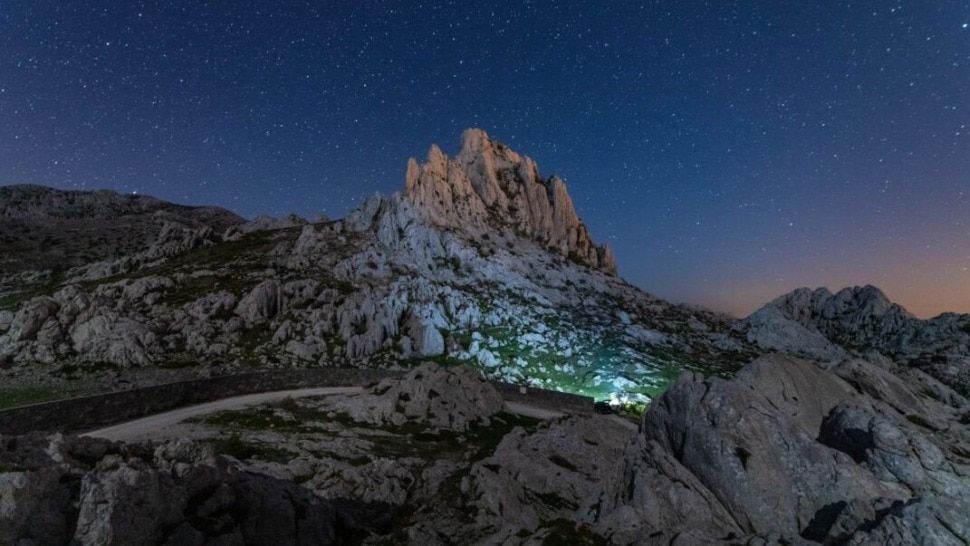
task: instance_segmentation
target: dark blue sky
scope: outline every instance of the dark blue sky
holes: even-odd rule
[[[741,313],[794,286],[875,283],[919,314],[970,309],[970,8],[966,1],[935,0],[920,2],[591,2],[587,3],[521,2],[502,4],[386,2],[259,2],[240,8],[233,2],[85,2],[7,1],[0,3],[0,184],[27,182],[59,186],[137,191],[180,202],[220,204],[241,213],[342,214],[363,196],[402,188],[406,157],[423,155],[431,142],[455,152],[461,130],[474,125],[536,159],[546,174],[562,174],[594,237],[614,245],[623,276],[659,296]]]

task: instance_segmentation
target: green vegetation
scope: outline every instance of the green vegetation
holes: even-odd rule
[[[547,493],[539,492],[529,489],[525,489],[526,496],[538,504],[554,510],[561,510],[574,511],[578,509],[578,505],[574,502],[552,493]]]
[[[0,462],[0,474],[12,472],[19,472],[25,470],[21,467]]]
[[[72,380],[77,380],[87,374],[105,372],[115,371],[119,370],[119,366],[115,363],[104,361],[95,361],[93,362],[82,362],[74,364],[66,364],[53,371],[52,375]]]
[[[241,357],[241,361],[245,364],[256,367],[259,363],[259,354],[260,348],[272,339],[273,332],[265,326],[257,326],[250,329],[242,331],[240,334],[238,345]]]
[[[61,265],[57,265],[52,267],[47,271],[47,275],[41,280],[32,284],[25,284],[20,286],[18,290],[13,291],[0,294],[0,310],[7,310],[14,311],[30,299],[57,291],[63,280],[68,267]]]
[[[462,264],[460,258],[456,256],[451,256],[447,257],[434,257],[434,263],[437,268],[449,269],[456,274],[460,272]]]
[[[240,460],[259,460],[286,464],[298,455],[293,452],[285,449],[277,448],[243,440],[238,434],[230,434],[229,436],[218,438],[210,442],[216,452],[234,457]]]
[[[587,525],[575,523],[565,519],[556,519],[546,524],[544,528],[549,530],[549,534],[543,539],[542,546],[606,546],[612,543],[609,540],[593,532]]]
[[[471,460],[478,460],[491,454],[505,435],[517,426],[532,430],[539,424],[538,419],[503,413],[492,418],[489,425],[475,426],[463,433],[441,430],[433,430],[415,422],[399,426],[381,426],[356,422],[346,415],[325,412],[293,400],[286,400],[272,405],[229,411],[193,418],[187,421],[215,427],[238,435],[245,432],[271,430],[276,432],[297,434],[320,432],[322,423],[335,424],[344,429],[354,429],[354,435],[370,443],[369,455],[389,458],[416,457],[429,459],[462,459],[471,454]],[[326,453],[332,457],[356,465],[366,464],[369,459],[362,457],[352,457],[339,453]]]
[[[14,292],[9,292],[0,294],[0,310],[8,310],[13,311],[17,309],[26,301],[31,297],[33,297],[30,292],[16,291]]]
[[[281,403],[276,405],[262,406],[241,410],[227,411],[189,419],[188,422],[200,423],[223,429],[235,431],[250,431],[271,430],[290,433],[311,432],[318,430],[308,423],[327,419],[326,415],[320,412],[294,404],[288,405],[287,410],[279,411]]]
[[[907,414],[906,419],[910,422],[918,426],[934,431],[939,429],[939,427],[928,421],[921,416],[917,414]]]
[[[0,409],[6,409],[33,404],[94,394],[98,392],[94,387],[80,384],[75,384],[68,386],[33,386],[0,388]]]

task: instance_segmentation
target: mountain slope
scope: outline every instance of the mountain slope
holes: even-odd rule
[[[33,381],[53,375],[95,377],[104,382],[135,381],[131,367],[143,370],[178,367],[180,374],[225,373],[252,366],[409,366],[421,360],[475,364],[489,376],[618,400],[643,400],[658,393],[684,367],[707,371],[729,371],[755,353],[728,317],[664,302],[617,278],[610,251],[593,243],[559,178],[542,178],[535,164],[475,129],[464,133],[461,153],[451,160],[433,146],[424,165],[409,161],[404,193],[372,197],[341,220],[308,224],[292,222],[238,225],[201,245],[185,245],[148,257],[96,263],[71,271],[31,299],[11,300],[0,314],[0,359],[13,369],[7,375]]]
[[[148,196],[124,195],[111,191],[67,191],[31,185],[0,186],[0,244],[4,250],[0,255],[0,271],[7,273],[28,270],[40,270],[54,267],[65,268],[136,253],[156,243],[165,226],[170,230],[175,227],[197,230],[208,228],[219,235],[231,226],[242,223],[243,219],[226,210],[213,207],[190,207],[165,202]]]

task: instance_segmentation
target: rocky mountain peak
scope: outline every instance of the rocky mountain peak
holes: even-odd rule
[[[874,350],[896,358],[919,358],[928,354],[936,354],[941,363],[954,355],[964,355],[970,339],[970,315],[948,314],[926,320],[919,319],[891,300],[877,286],[865,285],[844,288],[834,293],[825,288],[812,289],[806,288],[797,289],[774,300],[745,319],[740,326],[746,333],[748,339],[763,348],[804,355],[823,360],[842,358],[848,351],[864,352]],[[949,372],[945,370],[936,375],[946,377]]]
[[[913,318],[911,314],[900,306],[894,303],[877,287],[870,285],[843,288],[834,294],[825,287],[815,289],[803,288],[797,289],[774,300],[768,305],[779,309],[791,319],[804,324],[810,324],[819,320],[842,320],[848,317],[854,317],[859,320],[880,318],[889,315],[907,318]]]
[[[596,245],[577,213],[563,181],[557,177],[542,178],[535,162],[492,139],[481,129],[468,129],[463,133],[461,151],[451,159],[436,146],[431,147],[423,165],[412,158],[408,163],[405,195],[428,221],[439,226],[463,230],[474,237],[496,230],[506,230],[538,241],[552,251],[594,268],[613,274],[616,268],[611,250],[606,246]]]

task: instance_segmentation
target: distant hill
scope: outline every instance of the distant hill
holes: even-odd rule
[[[244,219],[224,209],[213,207],[193,207],[169,203],[148,196],[119,194],[113,191],[67,191],[32,185],[0,186],[0,270],[7,274],[29,270],[62,269],[139,252],[155,243],[163,227],[168,224],[194,229],[207,227],[219,235],[231,226],[243,223]]]
[[[745,319],[739,326],[747,333],[748,339],[767,350],[775,350],[822,360],[834,360],[851,355],[875,351],[887,357],[919,366],[965,395],[970,394],[970,315],[949,313],[927,320],[918,319],[900,306],[890,301],[882,291],[871,285],[846,288],[834,293],[824,288],[815,289],[801,288],[777,298]]]

